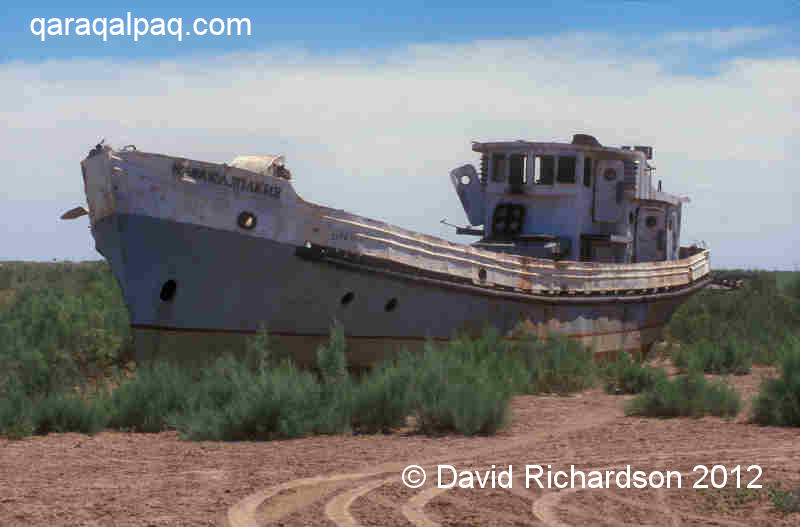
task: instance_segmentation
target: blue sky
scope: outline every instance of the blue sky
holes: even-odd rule
[[[445,43],[498,38],[509,39],[553,35],[569,32],[608,32],[629,37],[650,35],[667,31],[693,32],[714,28],[750,27],[779,27],[787,30],[781,37],[747,45],[747,54],[755,56],[793,52],[800,43],[800,32],[796,31],[800,17],[800,1],[758,2],[705,1],[701,2],[587,1],[576,2],[513,2],[486,7],[486,2],[461,2],[431,6],[429,2],[393,2],[383,6],[370,3],[333,6],[328,2],[263,7],[262,3],[205,7],[199,2],[183,7],[152,7],[137,2],[134,7],[110,7],[105,3],[83,7],[11,7],[0,21],[0,59],[5,62],[16,60],[43,60],[67,58],[108,56],[133,58],[186,56],[207,53],[253,50],[279,45],[291,45],[321,53],[353,49],[385,48],[405,43],[428,42]],[[185,44],[166,38],[150,36],[136,43],[125,37],[112,38],[107,44],[93,37],[70,36],[41,42],[29,31],[30,20],[37,17],[123,17],[127,11],[144,18],[249,17],[253,23],[253,35],[248,38],[188,38]],[[695,48],[702,55],[690,66],[704,71],[712,60],[723,58],[726,54]]]
[[[224,163],[241,154],[286,154],[298,193],[304,198],[431,234],[457,239],[439,220],[462,224],[466,220],[447,177],[452,168],[475,160],[470,140],[520,139],[568,141],[575,132],[592,132],[604,145],[647,144],[655,147],[655,160],[666,191],[692,197],[685,209],[683,242],[703,241],[711,247],[714,266],[800,269],[800,219],[794,202],[800,193],[800,1],[747,3],[709,2],[582,2],[430,7],[409,1],[398,6],[208,7],[10,7],[0,19],[0,121],[0,162],[4,167],[5,200],[0,210],[0,259],[99,259],[84,220],[58,222],[61,212],[84,202],[78,162],[101,136],[116,146],[134,143],[141,149]],[[249,17],[253,23],[250,37],[148,36],[135,43],[131,37],[47,36],[45,43],[29,32],[34,17],[123,17],[129,9],[136,17],[183,17],[185,25],[197,17]]]

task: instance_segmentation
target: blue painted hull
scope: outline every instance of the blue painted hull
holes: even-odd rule
[[[349,338],[351,364],[370,363],[399,347],[419,348],[426,339],[448,339],[460,331],[477,332],[488,323],[506,334],[523,322],[541,336],[553,330],[579,340],[598,353],[645,350],[655,341],[672,313],[693,290],[647,297],[546,299],[532,295],[505,293],[367,265],[299,257],[298,247],[238,233],[140,215],[116,214],[101,219],[92,227],[98,250],[107,258],[122,289],[134,330],[139,359],[176,354],[186,358],[198,358],[241,349],[245,337],[263,324],[277,344],[292,353],[299,362],[310,362],[317,346],[326,339],[334,318],[342,323]],[[160,297],[165,283],[171,279],[176,285],[173,297],[165,300]]]

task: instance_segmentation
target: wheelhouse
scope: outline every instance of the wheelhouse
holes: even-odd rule
[[[660,183],[653,189],[652,146],[614,147],[603,146],[592,136],[576,133],[571,143],[555,143],[516,141],[473,143],[472,149],[481,155],[479,171],[467,164],[451,172],[451,178],[472,227],[458,230],[463,234],[481,235],[481,239],[473,245],[491,250],[533,257],[615,263],[673,260],[678,258],[681,204],[689,200],[662,192]]]

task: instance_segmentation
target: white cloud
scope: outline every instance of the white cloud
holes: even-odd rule
[[[697,45],[717,51],[721,51],[773,37],[782,33],[779,28],[740,27],[736,28],[716,29],[694,32],[674,32],[665,34],[659,41],[667,44],[688,45]]]
[[[0,237],[0,258],[94,257],[85,224],[57,221],[58,214],[82,200],[78,161],[102,135],[116,145],[135,143],[141,149],[225,162],[237,154],[285,152],[303,197],[434,234],[449,235],[437,221],[462,222],[464,217],[446,175],[452,167],[475,160],[469,140],[510,139],[569,140],[573,132],[591,132],[606,144],[653,144],[665,189],[694,197],[687,210],[686,235],[705,240],[713,247],[716,265],[765,266],[793,267],[800,259],[791,196],[800,194],[797,114],[800,59],[731,60],[713,76],[670,75],[653,49],[676,34],[637,43],[646,55],[615,35],[571,34],[558,37],[447,44],[423,44],[382,52],[323,56],[287,49],[170,61],[81,60],[7,64],[0,73],[0,116],[8,125],[0,135],[0,161],[6,166],[5,188],[11,202],[0,211],[0,221],[8,227]],[[736,33],[684,34],[710,47],[767,34],[758,28]],[[766,233],[746,239],[729,234],[752,231],[758,225],[770,226]]]

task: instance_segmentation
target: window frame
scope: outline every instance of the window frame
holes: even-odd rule
[[[555,168],[555,183],[562,185],[575,185],[577,182],[577,155],[573,153],[564,155],[559,154],[557,157],[557,162]],[[566,181],[561,179],[562,173],[561,174],[562,166],[561,161],[563,157],[571,160],[572,169],[571,174],[571,180]]]
[[[544,185],[552,187],[556,184],[557,166],[557,155],[551,154],[534,154],[534,160],[533,164],[534,174],[532,178],[532,184],[537,186]],[[552,165],[552,171],[550,181],[542,182],[544,174],[545,162],[545,158],[550,158]],[[539,160],[539,179],[537,182],[535,173],[536,167],[536,160]]]
[[[504,152],[492,152],[490,159],[491,172],[489,180],[493,183],[506,183],[507,179],[508,165],[508,154]],[[498,160],[502,160],[502,175],[498,177],[497,171]]]
[[[523,186],[527,185],[528,181],[528,162],[529,154],[526,152],[514,152],[508,154],[507,165],[508,165],[507,174],[507,181],[510,186],[512,184],[512,158],[522,158],[521,174],[522,178],[520,185]]]
[[[593,158],[588,156],[584,155],[583,164],[583,186],[587,188],[591,188],[593,181]]]

